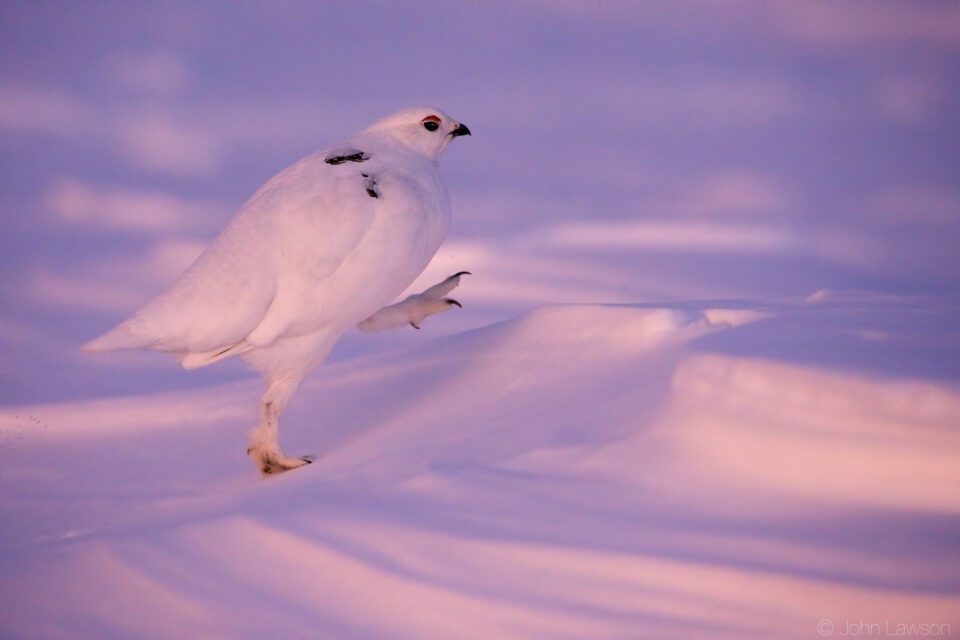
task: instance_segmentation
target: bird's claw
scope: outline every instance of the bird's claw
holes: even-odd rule
[[[469,271],[459,271],[420,293],[411,295],[400,302],[383,308],[362,322],[357,326],[363,331],[375,331],[408,325],[419,331],[424,320],[433,315],[447,311],[453,307],[464,308],[458,300],[445,297],[459,285],[459,278],[464,275],[471,275]]]
[[[299,457],[290,457],[277,450],[267,449],[255,445],[247,448],[247,454],[253,456],[258,467],[263,475],[275,475],[310,464],[316,460],[316,456],[312,455],[307,455]]]

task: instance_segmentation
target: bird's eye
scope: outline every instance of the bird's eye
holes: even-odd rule
[[[425,129],[432,132],[438,130],[440,121],[440,118],[434,115],[430,115],[432,116],[428,116],[422,120],[422,124]]]

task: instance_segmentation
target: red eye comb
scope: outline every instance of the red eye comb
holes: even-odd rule
[[[422,122],[432,121],[433,122],[437,122],[437,123],[441,122],[441,118],[435,115],[430,115],[424,118],[423,118]]]

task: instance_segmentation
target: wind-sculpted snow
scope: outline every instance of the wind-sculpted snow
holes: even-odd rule
[[[541,308],[523,317],[413,348],[344,362],[324,368],[293,405],[288,423],[291,446],[320,453],[317,463],[274,479],[252,478],[242,448],[229,449],[247,427],[251,382],[189,392],[9,409],[0,415],[0,512],[2,519],[0,636],[16,638],[217,638],[725,638],[816,637],[824,619],[842,630],[847,621],[948,624],[960,630],[960,566],[956,554],[960,514],[960,395],[951,381],[887,376],[736,351],[760,344],[779,326],[782,340],[840,340],[831,329],[839,313],[853,319],[862,304],[814,304],[680,304],[668,307],[574,305]],[[873,306],[873,317],[883,319],[902,307]],[[847,335],[848,350],[862,343]]]

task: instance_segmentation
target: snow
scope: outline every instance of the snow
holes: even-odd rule
[[[960,628],[960,561],[955,550],[960,534],[960,393],[952,381],[881,374],[874,365],[914,336],[898,319],[904,314],[949,317],[956,310],[942,303],[824,292],[811,301],[545,306],[510,321],[328,365],[300,392],[283,427],[288,451],[320,454],[317,463],[275,478],[258,478],[242,450],[258,387],[253,381],[152,395],[6,408],[2,412],[2,522],[0,632],[5,637],[388,638],[817,637],[818,621],[929,622]],[[778,348],[821,343],[846,352],[844,367],[785,360]],[[872,329],[854,330],[866,308]]]

